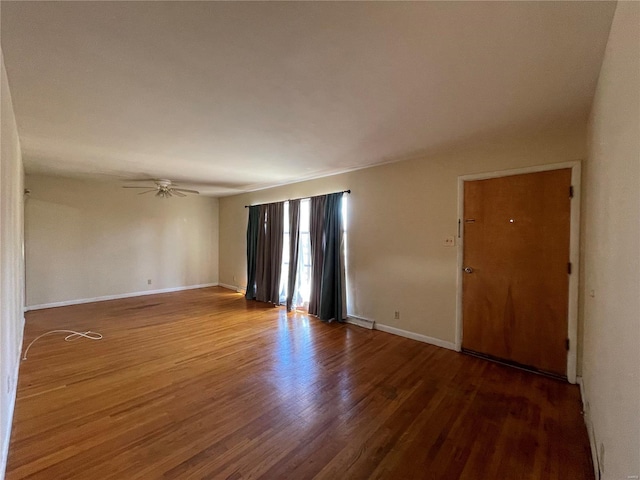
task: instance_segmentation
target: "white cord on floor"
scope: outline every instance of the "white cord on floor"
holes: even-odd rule
[[[52,330],[38,336],[29,344],[24,353],[23,360],[26,360],[28,352],[32,345],[40,338],[50,334],[57,333],[69,333],[64,340],[67,341],[72,341],[82,337],[87,338],[93,340],[99,340],[103,338],[102,334],[95,332],[89,331],[83,332],[79,332],[71,330]]]

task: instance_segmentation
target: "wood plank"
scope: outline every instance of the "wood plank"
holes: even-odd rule
[[[344,324],[326,324],[302,314],[246,301],[241,295],[218,287],[28,312],[24,346],[38,335],[52,329],[94,330],[104,334],[104,340],[64,342],[62,335],[43,337],[35,343],[21,369],[6,479],[62,479],[315,478],[540,479],[593,478],[587,435],[581,415],[578,387],[401,337]]]

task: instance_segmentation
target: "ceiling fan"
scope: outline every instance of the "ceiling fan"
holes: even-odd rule
[[[132,180],[134,181],[153,182],[156,186],[123,186],[123,188],[132,188],[145,189],[147,190],[138,194],[139,195],[154,192],[156,197],[168,198],[173,196],[186,197],[185,193],[199,194],[199,192],[195,190],[176,188],[179,184],[174,183],[170,180],[166,179],[148,179],[144,180]]]

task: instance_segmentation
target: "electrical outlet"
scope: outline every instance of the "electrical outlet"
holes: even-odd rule
[[[394,314],[394,319],[400,319],[400,311],[395,311]]]
[[[147,282],[148,285],[151,285],[152,284],[152,280],[150,279],[148,279]]]
[[[450,247],[455,246],[455,237],[453,236],[449,236],[444,239],[443,245],[446,246]]]

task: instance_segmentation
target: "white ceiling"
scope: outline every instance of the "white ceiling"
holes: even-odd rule
[[[151,177],[170,178],[212,195],[226,195],[396,160],[500,130],[586,123],[615,6],[612,2],[455,2],[375,3],[277,2],[255,3],[219,2],[1,2],[1,39],[27,172],[117,179]]]

